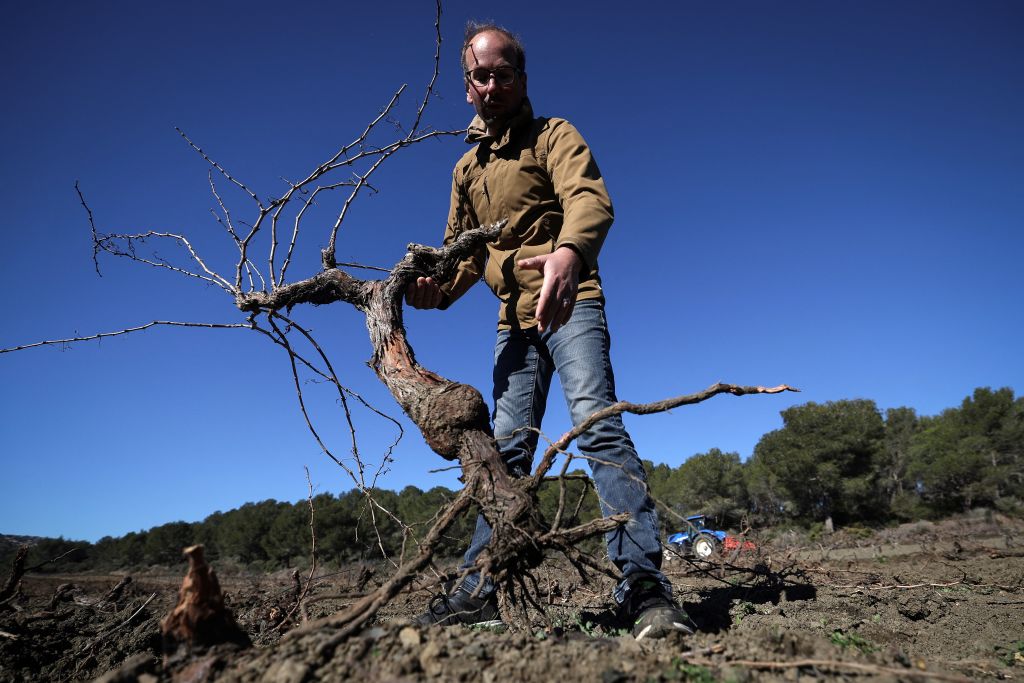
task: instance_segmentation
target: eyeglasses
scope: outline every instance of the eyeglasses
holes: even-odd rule
[[[465,75],[468,80],[476,86],[485,87],[489,84],[490,79],[493,78],[498,86],[510,86],[515,80],[520,71],[517,67],[505,66],[491,70],[481,67],[466,71]]]

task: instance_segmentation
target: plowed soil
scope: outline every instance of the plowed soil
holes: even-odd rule
[[[242,650],[227,646],[183,660],[163,662],[158,621],[174,606],[180,576],[139,571],[117,599],[103,599],[123,575],[26,576],[19,597],[0,608],[0,681],[68,680],[145,681],[312,681],[316,680],[540,682],[545,681],[791,681],[813,679],[910,681],[1024,679],[1024,522],[996,515],[978,516],[939,524],[919,523],[856,537],[840,532],[817,544],[782,535],[751,550],[717,555],[707,562],[675,557],[666,565],[679,599],[699,629],[695,636],[638,642],[609,617],[612,578],[594,575],[585,580],[553,559],[537,570],[534,597],[544,610],[510,615],[507,630],[411,627],[408,620],[424,609],[437,582],[429,578],[398,597],[363,632],[338,642],[329,629],[300,628],[304,616],[313,619],[337,611],[388,576],[385,566],[353,567],[317,577],[301,608],[295,611],[295,584],[287,572],[266,576],[220,575],[230,607],[256,646]],[[54,601],[57,586],[73,583]]]

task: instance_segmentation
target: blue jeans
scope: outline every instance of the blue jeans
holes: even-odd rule
[[[514,476],[526,476],[531,470],[553,372],[558,371],[573,424],[578,424],[593,413],[617,401],[610,358],[610,338],[602,302],[595,300],[578,301],[569,321],[555,332],[539,333],[535,327],[527,330],[498,330],[494,367],[494,432],[500,452]],[[646,485],[646,473],[619,415],[598,422],[577,440],[579,451],[588,462],[604,516],[627,511],[631,517],[628,523],[605,535],[609,558],[623,575],[613,594],[617,602],[623,602],[633,581],[639,578],[657,579],[671,596],[671,585],[660,572],[662,557],[657,514]],[[480,514],[461,569],[470,569],[491,538],[491,527]],[[479,574],[473,573],[466,576],[463,588],[474,592],[480,582]],[[479,594],[487,595],[495,588],[488,578]]]

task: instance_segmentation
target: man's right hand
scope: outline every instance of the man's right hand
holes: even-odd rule
[[[415,308],[420,309],[433,309],[438,307],[442,303],[443,295],[439,286],[429,277],[419,277],[416,281],[409,284],[406,294],[406,302]]]

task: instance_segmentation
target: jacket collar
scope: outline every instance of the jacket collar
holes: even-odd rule
[[[465,139],[467,143],[477,143],[489,141],[493,141],[492,148],[500,149],[509,143],[513,131],[532,121],[534,117],[532,106],[528,98],[524,97],[520,110],[509,122],[509,123],[496,139],[487,132],[486,124],[477,114],[469,125]]]

